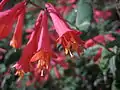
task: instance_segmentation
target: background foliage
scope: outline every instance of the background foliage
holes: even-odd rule
[[[70,57],[66,56],[66,58],[65,62],[69,63],[69,68],[65,69],[59,65],[56,66],[60,74],[60,78],[57,77],[55,70],[52,69],[48,80],[42,84],[38,83],[40,82],[35,82],[31,84],[29,84],[29,77],[30,73],[26,73],[23,79],[19,82],[17,82],[18,76],[15,75],[15,70],[13,66],[17,60],[19,60],[21,53],[22,48],[18,50],[16,50],[9,46],[10,35],[7,39],[5,39],[0,41],[0,89],[3,90],[120,90],[120,33],[118,32],[120,27],[120,18],[119,13],[120,15],[119,7],[120,1],[118,0],[77,0],[73,3],[69,2],[73,0],[66,0],[66,2],[64,6],[69,7],[75,4],[75,8],[70,9],[68,13],[64,14],[65,11],[61,13],[61,14],[71,27],[78,30],[82,31],[83,33],[80,37],[85,41],[92,39],[96,44],[91,47],[87,47],[84,51],[82,55],[80,57],[78,56],[77,55],[75,59],[71,59]],[[25,38],[29,35],[28,28],[32,28],[35,22],[36,17],[37,19],[37,15],[40,11],[40,8],[31,4],[27,4],[27,13],[25,17],[25,21],[23,39],[23,47],[29,39]],[[32,0],[30,1],[43,8],[44,8],[45,1],[46,2],[50,2],[56,5],[56,7],[60,6],[62,7],[63,5],[58,2],[63,0]],[[106,36],[104,35],[110,34],[116,40],[106,40],[104,45],[104,43],[103,42],[99,42],[100,39],[95,39],[94,37],[101,35]],[[8,9],[12,7],[17,3],[21,1],[22,0],[10,0],[6,5],[4,9]],[[100,48],[102,48],[101,56],[95,61],[94,58]],[[56,48],[60,51],[61,47]],[[99,10],[98,14],[95,10]],[[107,14],[110,13],[111,15]]]

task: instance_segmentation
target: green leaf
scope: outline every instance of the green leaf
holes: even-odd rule
[[[10,49],[6,54],[5,57],[4,63],[6,66],[11,64],[14,63],[14,62],[19,60],[21,52],[21,50]]]
[[[96,45],[94,46],[89,48],[84,51],[84,56],[86,57],[93,56],[97,54],[98,50],[100,47],[101,46]]]
[[[74,24],[76,19],[76,10],[75,9],[73,10],[65,17],[70,23],[70,24]]]
[[[89,1],[88,3],[86,0],[80,0],[77,5],[77,14],[76,21],[76,25],[79,29],[83,31],[87,31],[90,25],[90,23],[93,17],[93,13],[92,6]]]
[[[6,68],[4,64],[0,64],[0,74],[6,71]]]
[[[117,71],[116,64],[116,56],[114,56],[110,58],[109,62],[109,66],[114,78],[116,77],[116,69]],[[114,47],[113,50],[115,53],[117,51],[117,47]]]
[[[120,88],[117,88],[116,85],[117,84],[115,79],[112,84],[111,90],[120,90]]]
[[[99,65],[99,66],[103,72],[107,72],[109,68],[109,61],[113,55],[111,54],[112,53],[107,50],[103,48],[103,49],[100,62]]]

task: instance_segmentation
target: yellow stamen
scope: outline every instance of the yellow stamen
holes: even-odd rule
[[[22,70],[16,70],[18,71],[14,74],[19,76],[18,81],[20,81],[24,76],[24,71]]]
[[[35,61],[34,62],[33,64],[37,64],[35,68],[36,73],[40,74],[40,76],[44,76],[45,69],[46,70],[50,69],[49,68],[50,58],[51,54],[48,52],[46,52],[42,50],[41,50],[35,54],[32,58],[31,60],[34,60],[31,62]]]
[[[14,47],[12,48],[17,48],[17,40],[16,42],[15,38],[11,38],[13,39],[10,41],[10,46]]]
[[[40,68],[41,64],[39,59],[38,61],[37,68]]]
[[[69,49],[65,48],[65,54],[68,54],[68,50]]]

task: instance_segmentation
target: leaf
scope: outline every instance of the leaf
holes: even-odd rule
[[[93,17],[93,12],[92,7],[90,3],[91,2],[86,2],[86,0],[79,0],[78,4],[77,5],[77,14],[76,21],[76,25],[79,29],[83,31],[87,31],[90,25],[90,23]]]
[[[113,41],[112,41],[106,44],[106,48],[111,48],[118,44],[116,40],[115,40]]]
[[[0,74],[5,72],[6,70],[6,68],[4,64],[0,64]]]
[[[116,56],[114,56],[110,58],[109,63],[109,67],[112,73],[114,78],[115,78],[116,68],[117,70],[116,65]],[[117,51],[117,47],[114,47],[113,50],[115,53]]]
[[[18,61],[21,53],[21,50],[10,49],[6,54],[5,57],[4,64],[7,66],[15,62],[16,61]]]
[[[100,69],[104,72],[103,73],[108,71],[109,67],[109,61],[113,55],[111,54],[112,53],[107,50],[103,48],[103,49],[100,62],[99,65]]]
[[[116,81],[114,80],[112,84],[111,90],[120,90],[120,88],[117,88],[116,85]]]
[[[120,47],[120,41],[119,43],[120,39],[120,33],[116,32],[112,32],[112,36],[115,37],[115,40],[111,42],[110,42],[105,46],[109,48],[116,46]]]
[[[101,46],[96,45],[94,46],[89,48],[84,51],[84,56],[86,57],[93,56],[97,54],[98,50],[100,47]]]
[[[69,24],[74,24],[76,19],[76,10],[74,8],[66,17],[66,19],[71,23]]]

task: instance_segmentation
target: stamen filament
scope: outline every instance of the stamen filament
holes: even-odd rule
[[[71,58],[75,57],[74,56],[70,50],[68,50]]]

